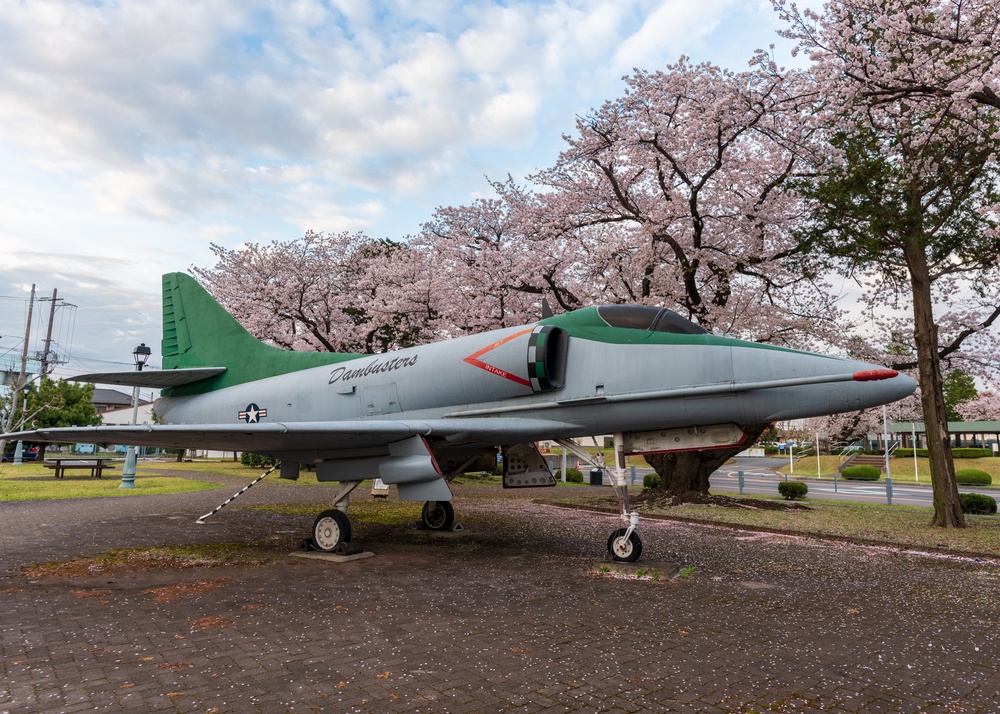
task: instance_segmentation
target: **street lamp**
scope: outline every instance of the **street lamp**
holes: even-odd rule
[[[127,450],[125,463],[123,468],[120,488],[135,488],[136,458],[136,451],[134,446],[130,445]],[[133,350],[133,356],[136,367],[136,371],[141,372],[151,354],[151,349],[142,343]],[[133,386],[131,424],[135,425],[137,421],[139,386]]]

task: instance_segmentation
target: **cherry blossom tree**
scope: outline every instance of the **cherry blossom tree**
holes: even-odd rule
[[[733,73],[708,64],[692,65],[685,58],[659,72],[638,71],[625,79],[626,93],[577,121],[576,134],[566,138],[568,146],[553,167],[530,177],[540,189],[532,217],[549,240],[566,242],[582,262],[580,278],[612,301],[653,303],[672,307],[706,327],[754,340],[799,345],[833,325],[838,312],[789,228],[804,217],[805,204],[790,185],[801,165],[802,146],[813,142],[808,119],[812,109],[804,85],[796,74],[781,72],[761,54],[750,72]]]
[[[827,3],[820,15],[778,2],[774,5],[789,24],[787,32],[812,59],[810,73],[825,104],[832,149],[817,168],[823,179],[812,194],[818,205],[812,228],[813,244],[825,250],[847,274],[879,277],[873,300],[884,302],[894,292],[907,292],[913,311],[913,331],[934,492],[935,526],[964,527],[950,451],[941,369],[942,341],[935,315],[934,293],[963,291],[984,308],[970,314],[952,345],[955,350],[967,336],[991,325],[1000,315],[1000,296],[997,292],[998,251],[996,138],[1000,135],[996,89],[1000,72],[1000,16],[996,3],[979,0],[857,0]]]
[[[430,290],[419,262],[411,259],[407,245],[375,240],[360,233],[323,234],[309,231],[302,239],[268,244],[248,244],[235,249],[212,245],[219,262],[209,270],[192,266],[192,272],[234,317],[257,337],[287,349],[345,352],[382,352],[392,348],[412,345],[427,338],[427,321],[434,308],[427,300]]]
[[[426,249],[432,251],[444,279],[475,287],[457,295],[455,323],[466,329],[498,324],[518,324],[538,317],[543,296],[559,311],[596,303],[637,302],[671,307],[708,328],[753,340],[805,347],[837,340],[842,333],[835,301],[791,229],[805,218],[805,203],[791,186],[816,128],[809,122],[814,103],[798,76],[781,72],[762,54],[749,72],[733,73],[708,64],[694,65],[684,59],[660,72],[637,71],[625,79],[626,93],[580,119],[554,166],[529,177],[531,188],[510,181],[493,183],[496,197],[457,208],[440,208],[421,234]],[[722,450],[668,455],[652,458],[665,490],[675,493],[708,490],[708,475],[734,452]],[[748,425],[752,440],[768,425]]]
[[[965,421],[1000,421],[1000,390],[994,388],[983,391],[975,398],[959,405],[955,408]]]
[[[575,276],[579,257],[568,253],[566,244],[551,240],[537,228],[537,197],[509,180],[492,184],[498,197],[478,200],[466,206],[438,208],[415,242],[416,254],[434,266],[438,294],[443,296],[439,306],[437,328],[443,334],[464,334],[531,322],[542,317],[542,298],[553,297],[558,308],[573,309],[588,304],[589,289],[583,297],[576,293],[582,288]]]

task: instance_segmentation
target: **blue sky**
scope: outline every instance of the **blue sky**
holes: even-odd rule
[[[0,365],[20,350],[27,290],[33,282],[44,297],[53,291],[77,306],[74,333],[61,336],[60,351],[74,356],[56,375],[119,369],[139,341],[154,346],[151,364],[158,365],[160,274],[215,264],[209,246],[292,239],[313,231],[362,230],[373,236],[400,239],[416,233],[439,205],[461,205],[490,192],[486,178],[522,177],[553,163],[577,116],[622,93],[621,77],[635,67],[656,70],[684,55],[740,71],[756,49],[778,43],[778,61],[789,61],[767,0],[579,0],[511,2],[433,0],[289,2],[259,0],[82,2],[37,0],[6,4],[0,19],[0,257]]]

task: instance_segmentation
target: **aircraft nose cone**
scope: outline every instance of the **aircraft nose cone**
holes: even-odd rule
[[[914,393],[919,383],[908,375],[901,373],[885,382],[885,387],[889,392],[888,401],[896,401],[904,398]]]

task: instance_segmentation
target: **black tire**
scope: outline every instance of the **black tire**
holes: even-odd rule
[[[623,562],[634,562],[638,560],[642,551],[642,542],[635,530],[630,534],[627,540],[623,538],[629,529],[621,528],[612,533],[609,537],[607,543],[608,551],[614,561]]]
[[[320,551],[329,552],[335,550],[340,544],[351,541],[351,528],[349,519],[341,510],[332,509],[320,513],[314,521],[312,535],[312,541],[313,547]]]
[[[424,504],[421,515],[421,519],[424,526],[428,529],[433,530],[444,531],[451,530],[454,524],[454,510],[452,504],[447,501],[429,501]]]

